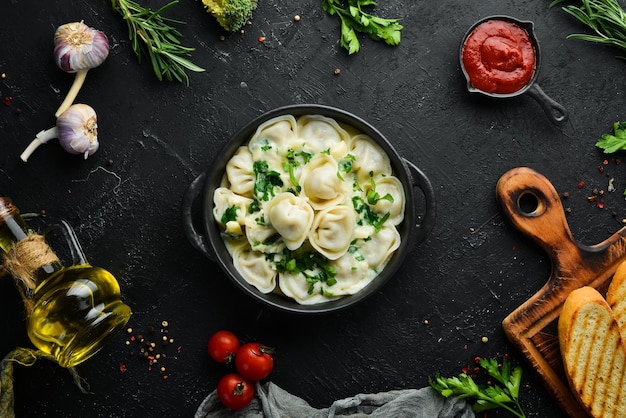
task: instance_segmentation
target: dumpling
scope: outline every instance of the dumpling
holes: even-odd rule
[[[233,192],[246,197],[252,198],[253,194],[255,179],[253,168],[253,164],[252,155],[248,147],[241,146],[231,158],[226,165],[226,174],[230,187],[229,187]]]
[[[332,157],[325,154],[319,154],[310,161],[303,170],[300,179],[300,184],[302,188],[302,194],[309,199],[309,203],[314,209],[319,210],[342,203],[346,198],[349,186],[347,183],[338,176],[338,169],[337,162]]]
[[[223,187],[219,187],[214,192],[213,198],[214,202],[213,214],[215,219],[220,225],[224,227],[231,222],[235,222],[239,225],[244,226],[249,206],[252,201],[252,199],[235,194],[230,189]]]
[[[382,271],[388,261],[395,251],[400,245],[401,239],[400,235],[395,226],[383,226],[380,231],[372,235],[369,239],[361,241],[357,241],[358,248],[357,253],[361,255],[369,265],[373,269],[377,272]]]
[[[286,192],[279,195],[269,202],[265,209],[267,220],[272,227],[281,235],[284,242],[289,250],[295,250],[301,246],[306,238],[313,222],[314,216],[313,208],[308,204],[306,198],[298,197],[291,193]]]
[[[329,288],[333,295],[338,296],[342,296],[354,294],[364,288],[375,276],[371,270],[367,261],[361,256],[356,256],[350,253],[346,253],[338,259],[333,261],[332,264],[336,271],[336,282],[333,286]]]
[[[347,131],[340,126],[334,119],[319,115],[306,115],[300,117],[297,121],[299,138],[304,143],[306,148],[315,154],[327,151],[335,158],[345,155],[347,148],[347,142],[350,137]]]
[[[249,141],[248,146],[255,161],[264,160],[271,163],[291,149],[297,150],[301,148],[301,143],[298,138],[297,131],[297,126],[295,117],[291,115],[283,115],[271,119],[261,124],[257,129],[255,133]]]
[[[352,138],[350,145],[350,152],[355,158],[353,164],[353,168],[358,174],[358,179],[361,184],[369,183],[370,178],[375,178],[383,175],[388,176],[392,174],[392,169],[388,155],[383,151],[381,147],[374,143],[368,135],[360,134]]]
[[[397,225],[401,223],[404,218],[405,206],[405,198],[404,189],[399,179],[393,175],[376,179],[373,187],[371,181],[363,185],[364,192],[367,194],[372,189],[378,196],[378,201],[370,207],[379,214],[382,215],[389,213],[389,217],[386,222],[388,222],[392,225]],[[390,195],[390,199],[385,197]]]
[[[338,298],[332,296],[332,289],[334,286],[329,286],[325,283],[320,281],[310,282],[306,280],[304,275],[286,272],[284,273],[279,273],[278,280],[278,286],[282,293],[286,296],[293,299],[300,304],[305,305],[315,304],[323,302],[327,302]]]
[[[247,239],[250,245],[254,250],[266,253],[276,253],[280,252],[285,248],[285,244],[282,238],[273,226],[269,224],[265,218],[267,215],[262,210],[246,217],[245,222],[245,231]]]
[[[352,240],[356,222],[356,214],[352,207],[345,205],[338,205],[333,207],[328,208],[316,213],[309,237],[310,244],[322,255],[331,260],[335,260],[345,254],[349,247]]]
[[[252,250],[248,245],[241,245],[234,248],[233,255],[233,265],[241,275],[247,282],[255,287],[261,292],[267,294],[274,290],[276,286],[277,271],[273,269],[271,264],[267,261],[264,253]]]

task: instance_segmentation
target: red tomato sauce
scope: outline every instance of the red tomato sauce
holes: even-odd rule
[[[536,67],[536,53],[533,44],[527,31],[515,23],[503,20],[488,20],[475,28],[467,38],[463,45],[462,58],[463,64],[472,86],[484,92],[506,94],[516,92],[528,85],[532,80]]]

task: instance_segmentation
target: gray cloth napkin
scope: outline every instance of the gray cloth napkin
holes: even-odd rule
[[[317,409],[312,407],[304,400],[287,392],[271,382],[263,384],[256,383],[256,395],[250,404],[242,410],[233,411],[226,408],[220,403],[215,390],[207,396],[196,411],[195,418],[250,418],[254,417],[277,418],[341,418],[345,417],[356,418],[401,418],[406,417],[429,418],[476,418],[468,402],[453,397],[447,398],[441,397],[432,387],[426,387],[419,389],[396,390],[374,394],[359,394],[355,396],[335,401],[329,408]]]

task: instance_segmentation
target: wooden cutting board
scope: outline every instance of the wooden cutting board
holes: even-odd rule
[[[560,198],[554,187],[544,176],[529,168],[521,167],[510,170],[501,177],[496,188],[497,199],[503,211],[513,225],[540,245],[547,253],[551,261],[551,274],[544,286],[534,295],[504,319],[503,328],[508,338],[524,355],[537,371],[547,389],[570,417],[588,417],[571,393],[565,376],[558,341],[557,323],[564,301],[571,291],[583,286],[591,286],[597,289],[604,295],[618,265],[626,259],[626,226],[604,241],[595,245],[582,245],[575,240],[568,225]]]

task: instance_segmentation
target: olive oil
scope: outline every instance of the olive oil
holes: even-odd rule
[[[34,288],[30,290],[28,305],[27,330],[31,342],[39,349],[55,358],[61,367],[74,367],[94,355],[117,332],[125,327],[131,315],[131,309],[121,301],[119,284],[113,275],[105,269],[88,265],[78,243],[75,239],[67,241],[73,246],[72,253],[75,257],[75,265],[65,267],[56,261],[41,265],[25,262],[34,278]],[[8,255],[19,242],[27,238],[30,234],[18,211],[9,199],[0,197],[0,248]]]

